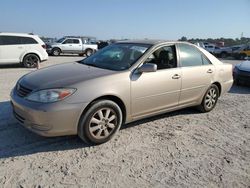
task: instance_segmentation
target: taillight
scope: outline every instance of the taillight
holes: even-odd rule
[[[41,46],[45,49],[46,49],[46,45],[44,44]]]

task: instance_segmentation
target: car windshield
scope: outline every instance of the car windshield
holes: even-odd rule
[[[61,38],[55,42],[59,43],[62,43],[65,39],[66,38]]]
[[[81,61],[82,64],[86,64],[87,65],[111,70],[120,71],[128,69],[152,46],[148,44],[142,44],[122,43],[117,43],[112,45],[111,45],[104,48],[100,50],[96,53],[89,57]]]

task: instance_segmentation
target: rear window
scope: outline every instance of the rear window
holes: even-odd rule
[[[79,44],[80,43],[78,39],[73,39],[73,43],[75,44]]]
[[[28,37],[11,36],[10,36],[0,36],[0,45],[13,45],[28,44],[36,44],[38,43],[35,39]]]
[[[180,55],[180,59],[181,65],[182,67],[197,66],[203,65],[203,62],[202,56],[201,52],[200,52],[194,47],[190,45],[184,44],[179,44]],[[204,63],[208,63],[209,62],[204,62]]]

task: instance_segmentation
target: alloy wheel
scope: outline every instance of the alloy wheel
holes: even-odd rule
[[[36,67],[39,62],[39,60],[36,56],[32,55],[30,55],[25,59],[25,60],[24,64],[25,62],[25,67],[30,68]]]
[[[215,88],[211,88],[207,93],[206,97],[205,98],[205,104],[208,109],[209,109],[213,108],[216,103],[217,99],[217,93]]]
[[[94,114],[91,118],[89,124],[89,130],[91,135],[97,139],[102,139],[106,138],[111,135],[117,125],[117,115],[114,110],[113,110],[110,108],[103,108],[94,113]]]

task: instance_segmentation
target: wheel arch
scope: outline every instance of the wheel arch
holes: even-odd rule
[[[81,116],[87,112],[94,102],[101,100],[109,100],[115,102],[120,108],[122,112],[122,123],[125,123],[127,115],[127,110],[125,105],[123,101],[118,97],[114,95],[104,95],[102,96],[101,96],[97,98],[96,98],[89,103],[85,108],[81,114]],[[80,122],[80,119],[79,120]]]
[[[89,47],[88,47],[84,50],[85,54],[88,50],[90,50],[94,52],[94,49],[93,49]]]
[[[58,49],[62,52],[61,48],[57,46],[51,48],[53,49],[51,50]]]
[[[219,91],[219,97],[221,95],[222,87],[220,83],[216,81],[216,82],[211,83],[215,85],[218,87]]]
[[[28,55],[32,55],[30,54],[35,55],[39,58],[40,63],[41,61],[41,55],[39,53],[35,52],[27,52],[25,53],[21,56],[20,63],[23,63],[24,58]]]

